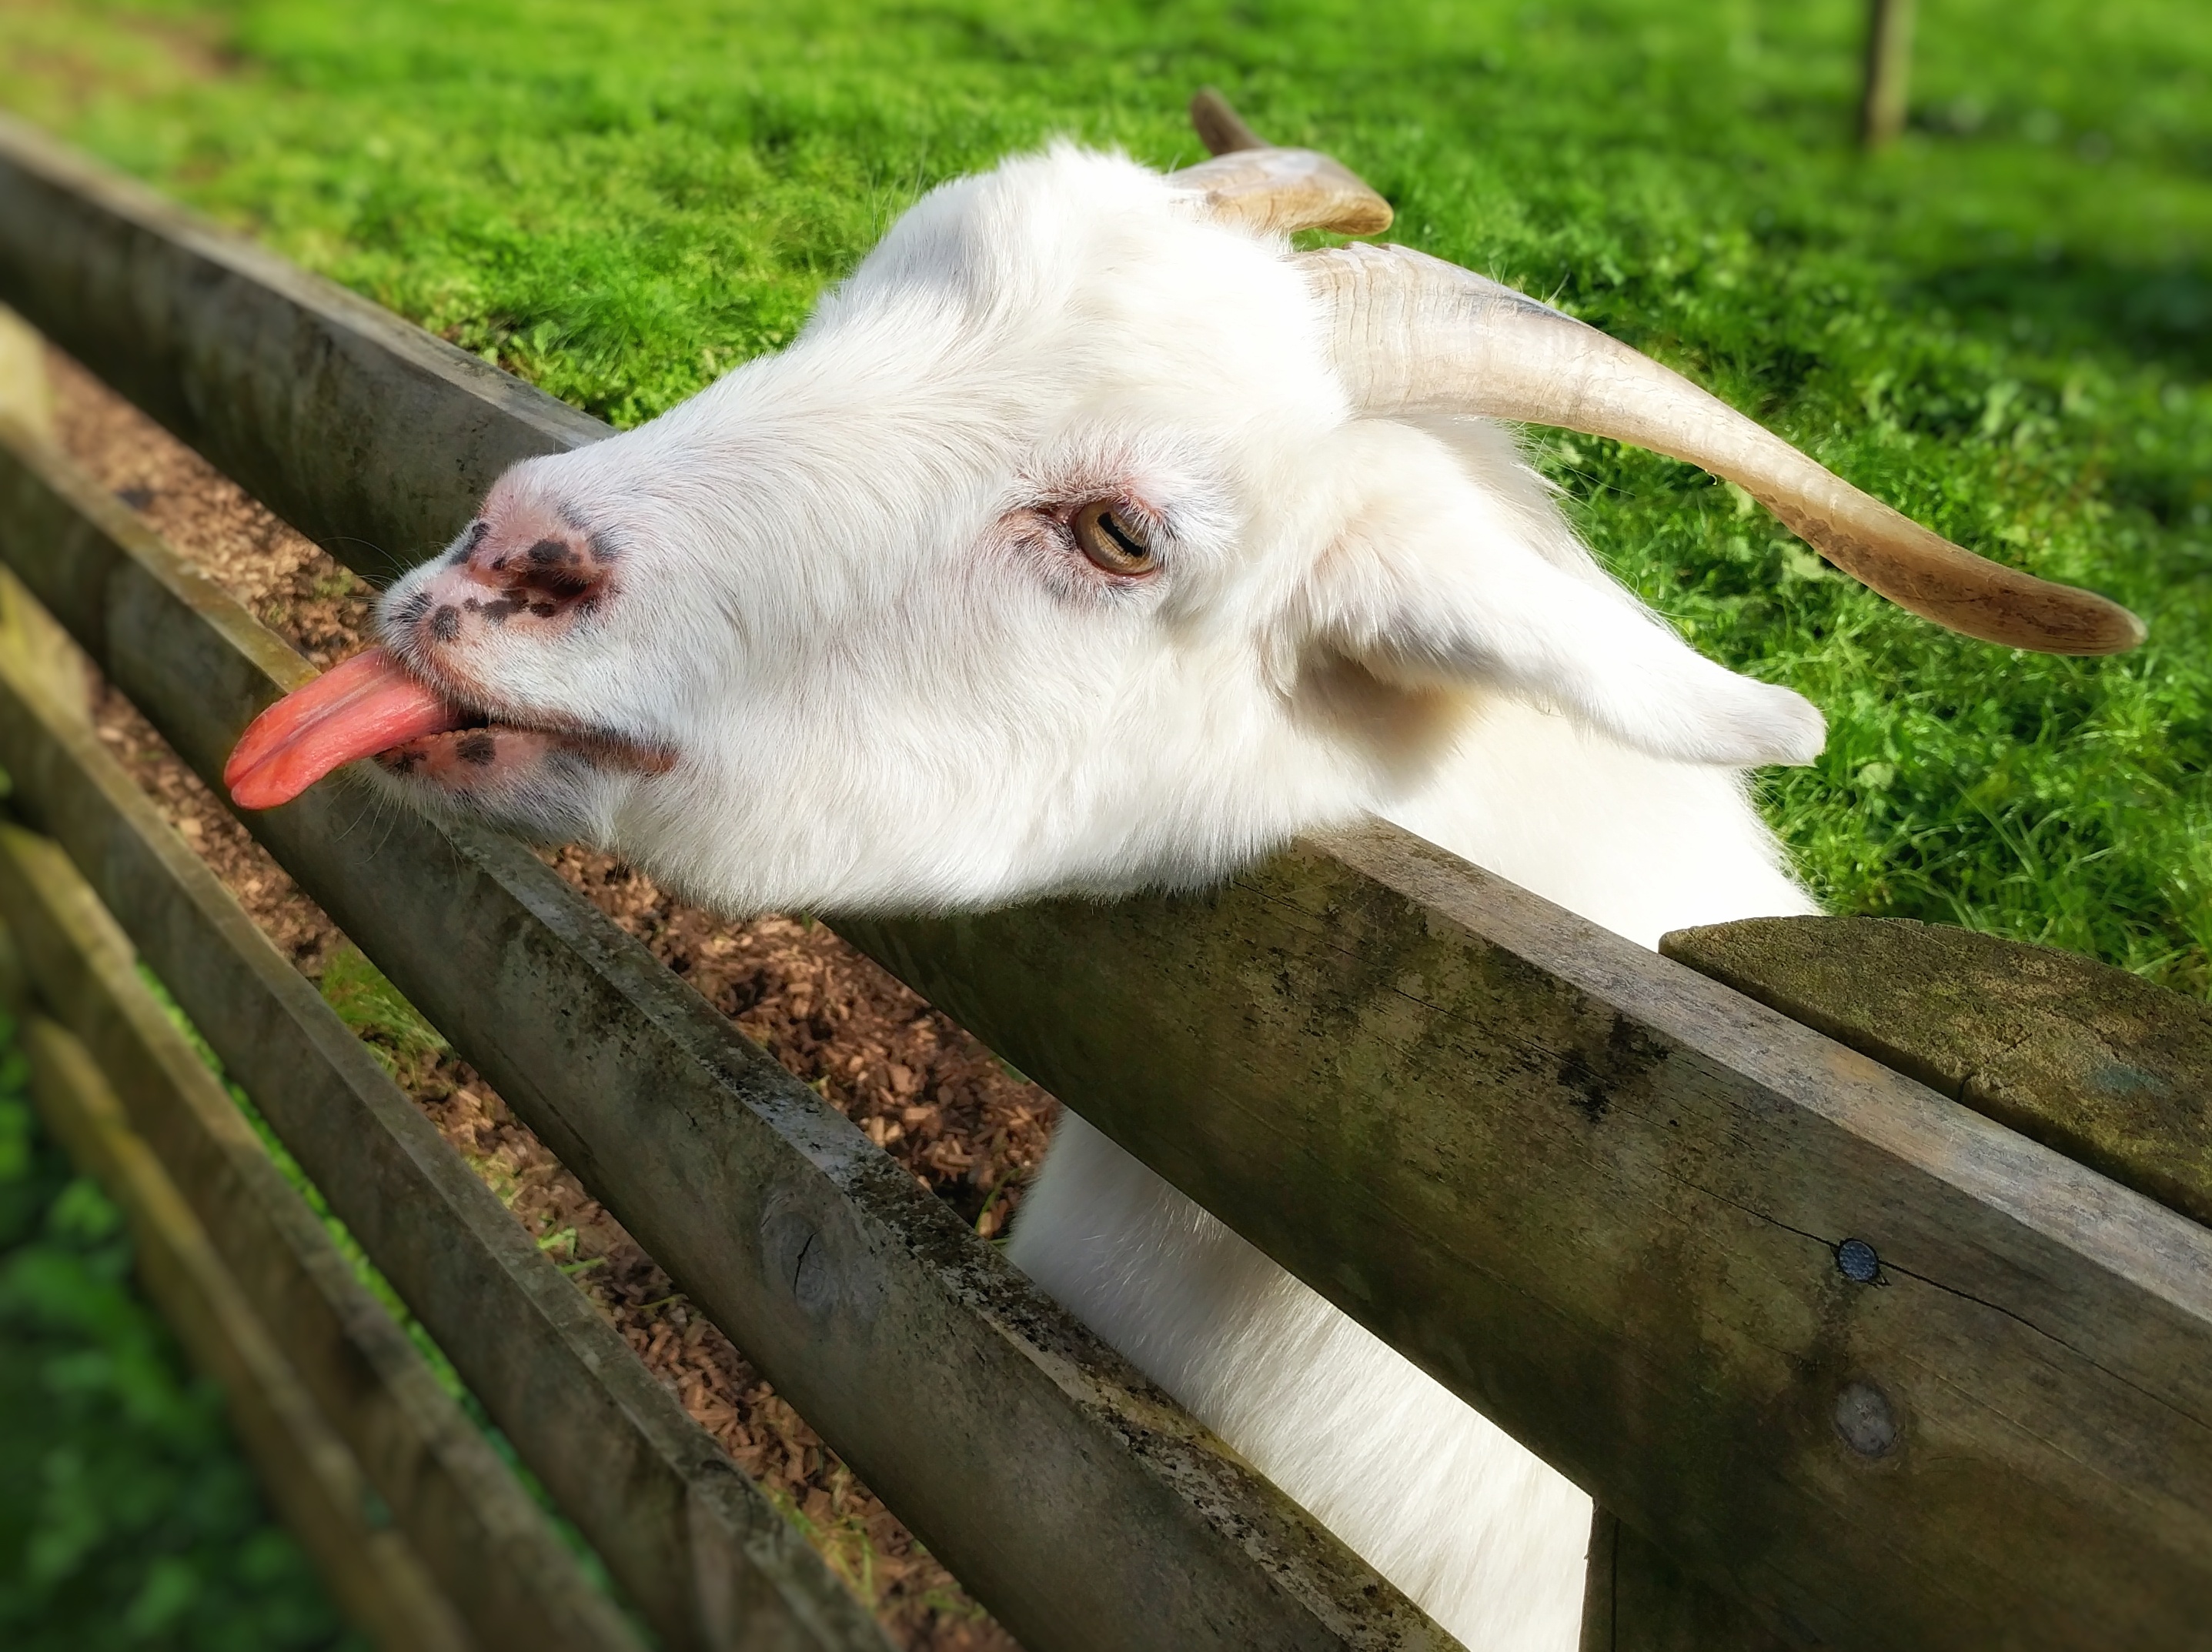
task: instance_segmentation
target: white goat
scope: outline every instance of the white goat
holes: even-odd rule
[[[412,572],[384,598],[386,644],[273,708],[233,757],[234,795],[251,807],[282,801],[339,763],[376,752],[411,795],[545,836],[587,838],[724,914],[972,908],[1048,892],[1205,884],[1304,829],[1378,812],[1644,944],[1680,925],[1811,909],[1744,793],[1744,768],[1813,758],[1823,721],[1796,694],[1731,674],[1687,648],[1596,568],[1492,414],[1626,437],[1734,477],[1840,563],[1929,616],[1995,641],[2084,653],[2128,646],[2140,629],[2110,604],[2002,570],[1926,534],[1643,356],[1505,288],[1401,248],[1292,253],[1292,228],[1381,229],[1388,207],[1325,157],[1262,147],[1217,100],[1195,109],[1218,159],[1167,176],[1066,146],[936,190],[903,217],[785,352],[749,363],[653,423],[580,451],[517,465],[445,558]],[[1014,1260],[1473,1648],[1565,1649],[1576,1643],[1589,1505],[1583,1495],[1078,1119],[1066,1117],[1016,1227]]]

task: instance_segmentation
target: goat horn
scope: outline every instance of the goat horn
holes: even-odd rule
[[[1695,465],[1741,486],[1833,564],[1904,608],[1954,631],[1996,645],[2060,654],[2101,655],[2134,648],[2147,634],[2136,616],[2100,595],[2033,577],[1961,549],[1855,488],[1752,420],[1659,363],[1589,325],[1486,277],[1401,246],[1354,246],[1298,255],[1332,321],[1334,359],[1356,406],[1370,414],[1469,413],[1550,425],[1625,441]]]
[[[1202,196],[1212,216],[1262,233],[1284,234],[1307,228],[1324,228],[1348,234],[1373,234],[1389,227],[1393,211],[1381,196],[1339,161],[1313,150],[1271,147],[1255,135],[1215,89],[1206,87],[1192,99],[1192,123],[1213,158],[1169,174],[1169,181]]]

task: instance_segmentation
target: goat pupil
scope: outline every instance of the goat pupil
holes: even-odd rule
[[[1101,512],[1097,521],[1106,533],[1133,560],[1143,560],[1149,555],[1148,547],[1130,537],[1111,511]]]

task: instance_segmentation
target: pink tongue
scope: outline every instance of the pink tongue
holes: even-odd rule
[[[415,738],[464,726],[471,716],[406,673],[385,649],[373,648],[337,666],[264,710],[246,731],[225,765],[224,780],[236,805],[245,809],[265,809],[288,802],[331,771],[349,762]]]

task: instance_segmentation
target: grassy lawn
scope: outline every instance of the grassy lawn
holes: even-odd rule
[[[1523,285],[1681,367],[1861,483],[1973,549],[2118,596],[2150,620],[2153,642],[2135,656],[2089,664],[2009,655],[1936,632],[1832,574],[1759,511],[1690,468],[1599,441],[1540,433],[1537,448],[1603,556],[1711,653],[1807,692],[1831,717],[1831,748],[1817,768],[1772,778],[1765,799],[1810,878],[1835,909],[1952,920],[2093,952],[2202,996],[2212,987],[2212,9],[2194,0],[1932,0],[1921,20],[1914,131],[1874,163],[1848,146],[1861,12],[1857,0],[1513,0],[1073,4],[1063,0],[659,0],[617,7],[583,0],[187,0],[123,7],[0,0],[0,100],[291,254],[617,423],[650,417],[745,355],[775,346],[918,191],[1060,131],[1167,162],[1196,155],[1181,107],[1196,83],[1218,82],[1270,136],[1334,149],[1395,200],[1399,239]]]

